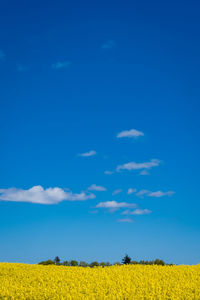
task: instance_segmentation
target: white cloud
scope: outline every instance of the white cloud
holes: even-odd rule
[[[145,170],[144,170],[140,172],[140,175],[144,176],[149,175],[149,172]]]
[[[130,188],[129,188],[127,192],[128,196],[129,195],[136,192],[138,190]]]
[[[161,192],[163,191],[157,191],[155,192],[151,192],[146,196],[153,197],[157,197],[157,198],[165,196],[171,196],[176,193],[173,191]]]
[[[84,201],[89,199],[93,199],[97,197],[92,193],[80,192],[82,193],[74,193],[74,194],[70,191],[67,196],[66,199],[63,200],[76,201]]]
[[[150,210],[146,209],[137,209],[135,210],[130,214],[135,215],[144,215],[149,214],[152,212]]]
[[[169,191],[165,192],[158,190],[160,191],[151,192],[153,191],[146,190],[142,190],[138,192],[137,191],[136,196],[143,197],[143,196],[154,197],[158,198],[166,196],[171,196],[176,193],[173,191]]]
[[[133,223],[133,220],[129,218],[124,218],[122,219],[118,219],[117,222],[120,223]]]
[[[112,175],[114,172],[107,170],[103,173],[107,175]]]
[[[4,51],[0,49],[0,61],[4,61],[6,56],[4,52],[2,52]]]
[[[113,191],[112,195],[116,195],[122,192],[122,189],[117,189]]]
[[[93,150],[90,151],[85,153],[79,154],[77,155],[83,157],[88,157],[93,156],[97,154],[97,152]]]
[[[131,171],[132,170],[147,169],[151,169],[153,167],[159,166],[159,165],[161,161],[157,159],[152,159],[148,162],[145,162],[141,163],[131,162],[121,165],[117,166],[116,170],[118,171],[123,170],[127,170]]]
[[[70,66],[71,62],[67,61],[62,61],[64,62],[58,62],[54,64],[53,63],[51,67],[53,68],[51,69],[57,69],[55,70],[60,69],[66,68]]]
[[[132,138],[136,138],[140,136],[144,136],[144,133],[135,129],[133,129],[129,130],[123,131],[117,134],[117,138],[125,138],[123,137]]]
[[[107,189],[105,187],[101,186],[97,186],[96,184],[92,184],[88,189],[88,190],[95,191],[106,191]]]
[[[72,201],[83,201],[89,199],[93,199],[97,196],[91,193],[87,193],[83,192],[74,194],[69,190],[56,187],[54,188],[49,188],[45,189],[41,186],[34,186],[31,188],[26,190],[14,188],[2,189],[0,189],[0,200],[4,201],[25,202],[35,203],[42,204],[57,204],[65,200]]]
[[[102,46],[102,49],[113,49],[111,48],[115,47],[115,42],[112,40],[107,41],[106,43],[102,44],[101,48]]]
[[[149,193],[151,191],[147,190],[142,190],[138,192],[137,191],[136,196],[137,196],[141,197]]]
[[[147,209],[136,209],[133,211],[127,210],[122,213],[124,215],[146,215],[151,213],[151,211]]]
[[[113,209],[126,208],[133,208],[137,206],[135,203],[120,202],[112,201],[108,201],[104,202],[101,202],[96,205],[97,208],[109,208]]]

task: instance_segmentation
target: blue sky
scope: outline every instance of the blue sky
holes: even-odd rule
[[[2,1],[0,5],[0,63],[0,140],[0,261],[33,263],[59,255],[63,259],[73,259],[91,261],[120,261],[126,252],[135,260],[161,258],[168,262],[191,264],[200,263],[199,174],[199,111],[200,48],[199,33],[200,28],[199,13],[200,5],[195,1],[75,1],[32,1]]]

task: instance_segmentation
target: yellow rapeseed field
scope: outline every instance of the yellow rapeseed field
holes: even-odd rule
[[[92,268],[56,266],[28,265],[22,264],[0,263],[0,299],[34,299],[38,300],[47,299],[106,299],[158,299],[162,300],[167,299],[171,300],[180,299],[188,300],[193,299],[200,300],[200,265],[194,266],[158,266],[128,265],[105,267],[98,267]]]

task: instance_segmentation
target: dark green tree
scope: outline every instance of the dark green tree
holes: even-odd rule
[[[63,266],[70,266],[70,265],[69,261],[65,261],[61,264],[63,264]]]
[[[105,262],[105,266],[110,266],[113,265],[109,262]]]
[[[101,262],[100,265],[100,266],[105,267],[106,265],[106,263],[105,262]]]
[[[60,259],[57,255],[54,260],[54,261],[56,265],[60,265],[61,260]]]
[[[90,263],[90,267],[95,267],[99,266],[99,263],[95,261],[95,262]]]
[[[83,261],[80,261],[79,266],[84,267],[88,267],[89,266],[87,262]]]
[[[124,258],[122,260],[122,264],[130,264],[131,262],[131,258],[126,254]]]
[[[154,264],[159,265],[160,265],[164,266],[165,264],[165,262],[164,261],[160,259],[156,259],[154,262]]]
[[[78,266],[78,262],[75,260],[71,260],[70,262],[70,266]]]

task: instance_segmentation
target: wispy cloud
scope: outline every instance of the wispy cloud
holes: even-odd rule
[[[122,192],[122,189],[117,189],[113,191],[112,195],[116,195]]]
[[[96,208],[109,208],[113,209],[128,208],[135,208],[137,205],[134,203],[121,202],[111,201],[107,201],[105,202],[101,202],[96,205]]]
[[[139,174],[143,176],[149,175],[149,172],[145,170],[144,170],[139,173]]]
[[[146,215],[152,213],[150,210],[146,209],[136,209],[133,211],[127,210],[122,213],[124,215]]]
[[[156,197],[157,198],[165,196],[171,196],[175,194],[175,192],[174,191],[170,191],[164,192],[159,190],[159,191],[154,192],[150,192],[147,196],[152,197]]]
[[[2,52],[4,51],[0,49],[0,61],[4,61],[6,56],[4,52]]]
[[[106,191],[107,189],[105,187],[101,186],[97,186],[96,184],[92,184],[88,189],[88,190],[93,191]]]
[[[142,190],[138,192],[137,191],[136,196],[141,197],[145,196],[158,198],[166,196],[171,196],[176,193],[174,191],[170,191],[164,192],[160,190],[158,191],[153,192],[148,190]]]
[[[132,138],[136,138],[140,136],[144,136],[144,133],[135,129],[133,129],[129,130],[123,131],[117,134],[117,138],[125,138],[123,137]]]
[[[70,63],[72,62],[68,61],[59,62],[61,61],[58,62],[51,65],[52,69],[56,69],[55,70],[66,68],[70,66],[72,64]]]
[[[117,222],[120,223],[133,223],[133,220],[130,218],[121,218],[123,219],[118,219]]]
[[[127,192],[128,195],[132,194],[138,191],[137,190],[137,189],[129,188]]]
[[[132,162],[126,163],[122,165],[117,166],[116,170],[118,171],[123,170],[129,170],[129,171],[133,170],[148,169],[152,169],[150,168],[155,167],[159,166],[159,165],[161,161],[157,159],[152,159],[148,162],[144,162],[140,163]]]
[[[148,190],[141,190],[135,194],[137,195],[135,196],[142,197],[147,194],[151,192]]]
[[[84,157],[88,157],[93,156],[97,154],[97,152],[93,150],[90,151],[85,153],[78,154],[78,156]]]
[[[107,175],[111,175],[115,172],[107,170],[103,173]]]
[[[115,47],[116,44],[114,40],[110,40],[108,41],[103,44],[102,44],[101,48],[104,49],[113,49],[111,48]]]
[[[93,199],[97,197],[92,193],[80,192],[82,193],[72,193],[71,191],[69,192],[68,192],[66,196],[67,196],[66,199],[63,200],[76,201],[84,201],[89,199]]]
[[[65,200],[72,201],[84,201],[88,199],[93,199],[97,196],[93,195],[95,194],[83,192],[79,193],[72,193],[70,190],[57,187],[44,189],[42,186],[33,186],[32,188],[25,190],[16,188],[0,189],[0,200],[5,201],[21,202],[25,202],[41,204],[57,204]]]

